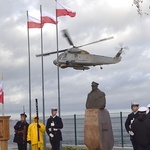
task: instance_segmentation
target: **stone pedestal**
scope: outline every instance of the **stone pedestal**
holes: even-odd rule
[[[114,144],[114,140],[113,135],[111,123],[109,112],[105,109],[104,110],[96,109],[86,109],[85,113],[84,130],[84,142],[86,146],[87,146],[89,150],[112,150]]]
[[[0,150],[8,150],[8,141],[1,141],[0,144],[1,145]]]
[[[0,116],[0,136],[1,150],[8,150],[8,141],[10,137],[9,126],[9,120],[10,116]]]

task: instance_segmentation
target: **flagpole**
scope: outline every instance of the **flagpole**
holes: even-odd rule
[[[58,63],[57,68],[57,73],[58,87],[58,114],[60,118],[61,116],[61,109],[60,104],[61,106],[60,101],[60,81],[59,66],[59,56],[58,58],[59,54],[59,47],[58,32],[58,22],[57,13],[57,9],[56,12],[56,38],[57,52],[57,65]],[[60,141],[60,148],[58,149],[62,150],[62,141]],[[57,7],[57,0],[55,0],[56,2],[56,9]]]
[[[41,59],[42,74],[42,95],[43,109],[43,124],[45,124],[45,99],[44,84],[44,68],[43,53],[43,33],[42,26],[43,28],[42,21],[42,5],[40,5],[40,12],[41,26],[41,56],[42,54]],[[44,150],[46,147],[46,136],[44,132]]]
[[[58,63],[57,68],[57,73],[58,87],[58,112],[59,116],[61,116],[61,112],[60,101],[60,80],[59,67],[59,56],[58,58],[59,54],[59,47],[58,42],[59,44],[58,39],[58,23],[57,14],[57,10],[56,13],[56,38],[57,52],[57,65]],[[57,5],[57,0],[55,0],[56,2],[56,7]]]
[[[4,102],[2,105],[2,116],[4,116]]]
[[[2,116],[4,116],[4,99],[3,99],[2,108]],[[1,80],[3,81],[3,74],[2,72]],[[3,91],[2,92],[3,97],[2,95],[2,97],[4,98]]]
[[[27,25],[27,30],[28,44],[28,68],[29,70],[28,71],[29,75],[28,73],[29,77],[29,121],[31,124],[31,66],[30,53],[30,45],[29,32],[28,23]],[[27,12],[27,24],[29,19],[28,11]]]
[[[23,105],[23,113],[25,113],[25,107]]]

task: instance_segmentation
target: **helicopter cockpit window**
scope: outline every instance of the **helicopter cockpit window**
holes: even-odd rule
[[[60,59],[61,61],[62,55],[61,53],[58,57],[59,61]]]
[[[61,53],[63,54],[60,54],[58,58],[59,58],[59,60],[65,59],[64,58],[68,55],[65,53]]]
[[[67,57],[67,53],[65,51],[64,56],[64,58]]]

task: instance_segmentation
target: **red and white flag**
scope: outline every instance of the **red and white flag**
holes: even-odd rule
[[[4,104],[4,97],[3,84],[3,80],[0,85],[0,103]]]
[[[64,6],[57,1],[56,2],[56,15],[57,17],[62,16],[66,16],[67,15],[71,17],[75,17],[76,13],[75,11],[71,10],[72,9],[65,7],[67,6]]]
[[[43,12],[42,15],[41,19],[43,26],[46,22],[47,23],[57,24],[56,21],[55,17],[54,17],[51,15],[45,12]]]
[[[43,27],[44,24],[41,25],[41,21],[33,17],[29,16],[28,18],[27,25],[28,28],[39,28]]]

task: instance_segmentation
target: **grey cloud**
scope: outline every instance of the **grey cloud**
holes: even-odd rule
[[[99,1],[95,0],[87,2],[88,1],[63,1],[62,3],[76,11],[77,13],[76,18],[64,17],[59,17],[59,49],[68,48],[70,47],[66,40],[62,36],[61,30],[67,28],[75,45],[79,45],[112,35],[116,38],[112,40],[85,47],[83,49],[87,50],[91,53],[108,56],[113,56],[117,53],[115,49],[119,42],[123,42],[125,46],[129,46],[130,50],[125,53],[120,63],[113,65],[103,66],[103,70],[99,70],[99,66],[93,67],[87,71],[78,71],[71,68],[64,69],[60,69],[61,102],[61,107],[62,113],[84,112],[87,94],[91,89],[91,82],[96,81],[100,83],[99,88],[106,93],[107,103],[107,109],[120,109],[129,108],[131,101],[137,101],[142,105],[147,105],[149,98],[150,71],[149,66],[150,55],[149,50],[149,16],[143,16],[140,18],[137,14],[136,9],[129,4],[124,7],[115,7],[110,4],[109,1]],[[45,11],[52,14],[55,14],[55,3],[49,0],[39,1],[17,1],[11,5],[7,5],[13,1],[1,1],[2,7],[0,15],[3,20],[0,24],[1,29],[0,30],[1,35],[0,46],[0,72],[4,72],[5,94],[5,109],[7,114],[19,113],[22,109],[23,104],[26,108],[27,113],[29,108],[28,99],[28,64],[26,18],[26,11],[28,10],[32,13],[33,9],[38,11],[40,3]],[[32,98],[32,113],[35,114],[35,98],[39,98],[39,106],[40,112],[42,115],[41,76],[41,58],[36,58],[35,55],[40,53],[40,29],[30,29],[31,58]],[[45,106],[46,114],[50,114],[50,107],[57,106],[57,67],[53,65],[53,61],[56,57],[56,55],[52,55],[44,58],[45,95]],[[56,44],[55,25],[46,24],[43,29],[44,47],[44,52],[47,52],[56,50]]]

